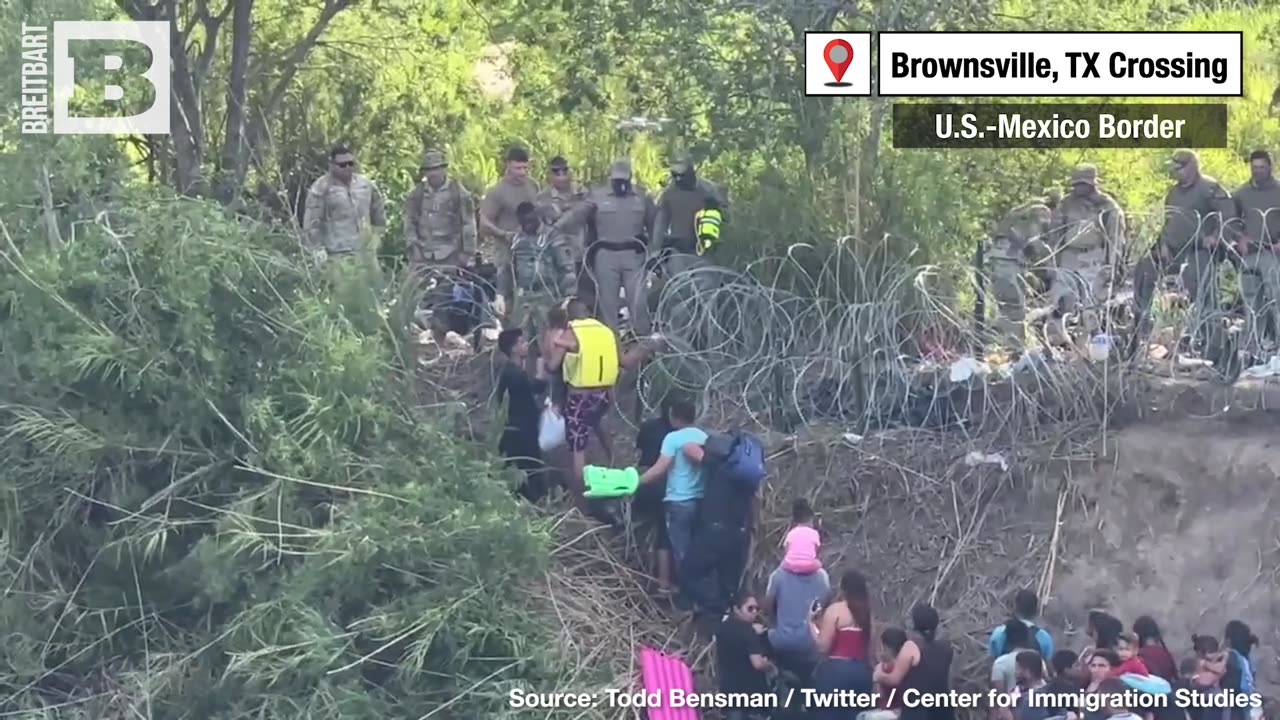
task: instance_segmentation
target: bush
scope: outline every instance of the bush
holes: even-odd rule
[[[416,717],[455,697],[458,716],[489,716],[501,698],[463,692],[485,677],[537,682],[555,667],[541,633],[522,607],[518,581],[547,565],[547,530],[519,508],[489,454],[448,433],[449,416],[424,416],[412,403],[411,375],[398,366],[397,336],[370,293],[335,296],[317,274],[295,261],[296,240],[258,223],[226,218],[216,206],[144,192],[125,195],[95,222],[78,223],[75,240],[56,251],[29,233],[6,240],[0,277],[0,382],[8,390],[0,409],[4,512],[0,621],[6,629],[5,661],[0,667],[4,707],[34,711],[70,701],[57,717],[126,717],[131,706],[151,718]],[[39,228],[11,217],[9,227]],[[349,286],[354,269],[337,272]]]

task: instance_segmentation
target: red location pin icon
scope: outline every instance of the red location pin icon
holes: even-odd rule
[[[849,84],[841,82],[843,76],[853,60],[853,48],[847,41],[838,38],[832,40],[824,47],[823,58],[828,66],[836,82],[824,84],[831,86],[841,86]]]

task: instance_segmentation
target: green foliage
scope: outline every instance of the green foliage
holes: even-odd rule
[[[255,223],[227,220],[217,207],[142,190],[121,196],[117,210],[86,224],[61,252],[48,251],[41,236],[9,238],[0,275],[0,376],[8,390],[0,410],[0,457],[5,505],[0,580],[10,590],[0,603],[8,639],[0,683],[7,707],[41,708],[72,700],[84,717],[106,717],[111,702],[146,703],[148,717],[370,717],[425,713],[504,665],[506,678],[540,679],[552,659],[521,609],[519,582],[546,566],[547,532],[519,509],[485,454],[446,432],[448,417],[423,418],[410,404],[391,329],[374,307],[374,293],[331,293],[328,284],[367,279],[365,267],[340,267],[326,278],[290,261],[294,240]],[[492,698],[474,696],[456,706],[474,717],[493,709]]]

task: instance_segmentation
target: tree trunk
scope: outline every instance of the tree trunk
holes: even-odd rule
[[[180,194],[193,196],[200,194],[201,167],[203,148],[204,129],[198,90],[195,85],[191,65],[186,53],[186,35],[179,30],[177,0],[168,0],[164,5],[164,13],[171,26],[171,58],[173,65],[172,116],[173,120],[172,133],[175,154],[173,185]]]
[[[216,190],[217,197],[222,203],[230,205],[236,200],[242,188],[247,168],[249,145],[247,134],[246,91],[248,61],[251,39],[251,16],[254,0],[233,0],[231,58],[227,86],[226,100],[227,116]]]

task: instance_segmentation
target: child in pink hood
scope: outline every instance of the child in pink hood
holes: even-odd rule
[[[781,569],[798,575],[810,575],[822,569],[822,564],[817,554],[821,544],[819,533],[814,526],[814,513],[808,502],[803,499],[797,499],[793,504],[792,514],[793,526],[784,538],[784,557],[781,564]]]

